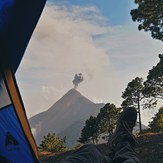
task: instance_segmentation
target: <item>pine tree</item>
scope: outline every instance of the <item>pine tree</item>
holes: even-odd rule
[[[138,27],[139,30],[149,31],[151,32],[151,36],[155,39],[157,39],[163,41],[163,11],[163,1],[161,0],[135,0],[137,7],[136,9],[131,10],[131,14],[133,21],[136,21],[140,23]]]
[[[140,132],[142,132],[141,119],[141,102],[142,102],[144,98],[143,93],[144,88],[143,83],[143,78],[136,77],[136,78],[132,80],[132,81],[128,83],[127,87],[123,93],[122,94],[122,98],[124,98],[124,102],[123,100],[122,105],[123,108],[131,106],[134,107],[136,107],[138,111],[139,117],[139,122]]]
[[[97,117],[90,116],[90,118],[86,121],[85,125],[82,130],[81,135],[78,141],[81,143],[85,143],[92,142],[96,144],[98,143],[99,138],[101,135],[102,134],[107,134],[108,136],[112,134],[119,115],[119,113],[121,109],[116,107],[114,104],[107,103],[102,109],[101,107],[99,114],[98,113]]]
[[[159,57],[160,60],[156,66],[152,66],[154,67],[150,70],[149,71],[147,78],[147,79],[144,84],[145,84],[145,88],[144,93],[147,97],[154,97],[155,99],[163,99],[163,54],[160,54]],[[156,100],[154,101],[158,102]]]
[[[113,131],[115,127],[117,120],[118,119],[121,108],[117,108],[114,104],[107,103],[104,107],[100,109],[100,113],[97,116],[98,121],[99,123],[98,122],[99,133],[102,134],[108,134],[108,137],[112,135],[113,133]]]
[[[87,121],[86,119],[85,125],[82,130],[81,135],[81,136],[78,141],[78,142],[83,143],[91,142],[95,144],[97,144],[98,140],[99,133],[98,130],[99,132],[97,118],[92,116],[90,116],[90,117]]]
[[[158,112],[158,113],[155,114],[155,117],[151,118],[153,119],[149,124],[150,131],[155,132],[163,133],[163,107],[161,107]]]
[[[51,153],[56,152],[62,152],[67,150],[68,149],[64,146],[65,140],[65,138],[61,139],[54,134],[56,133],[48,133],[46,137],[45,135],[44,138],[38,148],[40,151],[44,151],[53,152]]]

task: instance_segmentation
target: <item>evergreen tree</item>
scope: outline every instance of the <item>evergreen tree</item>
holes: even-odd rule
[[[65,140],[65,138],[61,139],[54,134],[56,133],[48,133],[46,137],[45,135],[44,138],[38,148],[39,148],[40,151],[44,151],[53,152],[51,153],[56,152],[62,152],[67,150],[68,149],[64,146]]]
[[[147,78],[147,79],[144,84],[145,84],[145,88],[144,93],[147,97],[153,97],[157,99],[163,99],[163,54],[160,54],[159,56],[160,60],[159,63],[150,70],[149,71]],[[155,101],[157,102],[156,99]]]
[[[118,120],[119,113],[121,109],[116,107],[114,104],[107,103],[102,109],[101,107],[99,114],[98,113],[97,117],[90,116],[90,118],[86,121],[85,125],[82,130],[81,135],[78,141],[81,143],[86,143],[92,141],[92,142],[97,144],[100,136],[102,134],[108,135],[108,136],[112,134],[116,124],[117,118]]]
[[[155,114],[155,118],[154,116],[153,119],[149,124],[150,131],[155,132],[163,133],[163,107],[161,107],[158,112],[158,113]]]
[[[81,136],[78,141],[78,142],[83,143],[91,142],[91,141],[95,144],[97,144],[98,140],[99,133],[98,130],[99,132],[97,118],[92,116],[90,116],[90,117],[87,121],[86,119],[85,125],[82,130],[81,135]]]
[[[155,39],[157,39],[163,41],[163,1],[161,0],[135,0],[135,4],[136,3],[138,7],[135,9],[131,10],[131,14],[133,21],[136,21],[140,23],[138,27],[139,30],[149,31],[151,32],[151,36]]]
[[[108,134],[108,136],[109,136],[113,134],[113,131],[115,127],[117,120],[118,119],[121,108],[117,108],[114,104],[107,103],[104,107],[100,109],[100,113],[97,115],[99,132],[101,134]]]
[[[122,102],[122,106],[123,108],[127,107],[132,106],[136,108],[137,108],[139,116],[139,120],[140,132],[142,132],[141,119],[141,110],[140,112],[141,102],[142,102],[144,98],[143,93],[144,86],[143,85],[143,78],[136,77],[136,78],[132,80],[132,81],[128,83],[127,87],[123,93],[122,91],[122,98],[125,100]]]

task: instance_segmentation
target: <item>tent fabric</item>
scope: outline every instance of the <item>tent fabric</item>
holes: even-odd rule
[[[29,147],[27,142],[22,131],[21,127],[15,112],[14,110],[14,106],[11,104],[4,107],[0,110],[0,129],[1,133],[0,138],[0,147],[1,145],[0,156],[1,156],[5,157],[9,162],[18,163],[35,163],[34,159],[32,155],[31,150]]]
[[[32,147],[31,143],[28,139],[28,138],[25,134],[24,129],[20,120],[20,119],[23,119],[27,122],[27,119],[22,115],[21,114],[21,118],[20,117],[16,110],[18,106],[14,104],[12,97],[11,92],[7,85],[8,82],[2,78],[0,82],[0,97],[3,97],[3,103],[1,100],[0,111],[0,148],[0,159],[1,157],[5,158],[8,162],[19,163],[25,162],[30,163],[34,163],[39,162],[37,156],[37,155]],[[30,130],[27,125],[26,130],[28,129],[30,133]],[[21,99],[17,99],[18,102]],[[18,108],[22,110],[24,109]]]
[[[45,4],[46,0],[0,0],[0,51],[1,51],[0,55],[1,65],[6,66],[10,65],[12,68],[14,73],[17,69],[20,63],[23,56],[28,43],[37,23]]]
[[[24,106],[18,89],[15,77],[11,70],[12,69],[7,69],[9,70],[5,70],[3,74],[3,78],[5,79],[5,85],[7,90],[8,96],[9,96],[12,103],[14,107],[14,109],[16,113],[21,127],[22,127],[22,131],[24,132],[24,136],[25,136],[29,144],[30,149],[31,147],[31,151],[34,155],[34,159],[36,156],[38,159],[38,153],[35,141],[34,140],[33,136],[31,132],[29,124],[27,118]]]

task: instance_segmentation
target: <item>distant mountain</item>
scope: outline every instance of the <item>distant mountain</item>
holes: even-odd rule
[[[86,119],[87,120],[90,116],[91,115],[97,115],[100,110],[104,105],[105,104],[96,104],[91,101],[82,95],[76,89],[72,89],[69,91],[59,100],[46,111],[45,111],[34,116],[29,119],[29,122],[35,137],[36,141],[37,144],[41,144],[40,143],[43,138],[43,136],[47,135],[49,132],[54,133],[61,135],[63,136],[61,137],[67,136],[67,141],[71,139],[71,143],[67,143],[72,146],[80,134],[82,128],[83,128]]]
[[[83,119],[78,121],[74,123],[67,128],[62,131],[58,134],[61,138],[65,136],[66,134],[66,143],[65,145],[69,147],[71,147],[75,145],[76,143],[77,145],[77,140],[78,140],[81,134],[81,129],[82,131],[84,124],[85,126],[85,121],[89,118],[85,118]]]
[[[137,122],[133,130],[134,135],[135,133],[139,133],[140,131],[140,127],[138,122]],[[143,124],[141,125],[142,129],[143,130],[145,130],[149,128]]]

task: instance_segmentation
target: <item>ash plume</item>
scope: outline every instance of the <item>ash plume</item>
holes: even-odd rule
[[[73,82],[75,90],[78,86],[80,82],[81,83],[84,79],[83,75],[81,74],[83,73],[77,73],[79,74],[75,74],[74,79],[72,82]]]

